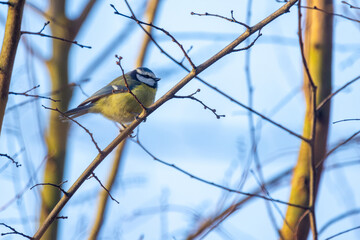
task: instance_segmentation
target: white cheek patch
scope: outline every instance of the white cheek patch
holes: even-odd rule
[[[114,85],[112,85],[112,88],[115,90],[119,90],[118,86]]]
[[[138,74],[136,74],[137,79],[142,82],[150,86],[155,86],[156,81],[154,79],[150,78],[144,77]]]

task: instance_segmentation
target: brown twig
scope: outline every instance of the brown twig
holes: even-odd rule
[[[54,95],[62,91],[66,88],[71,87],[78,87],[82,93],[83,94],[87,97],[89,97],[89,95],[85,93],[81,86],[81,83],[89,81],[89,79],[84,79],[79,81],[70,83],[66,86],[52,91],[47,93],[41,94],[39,95]],[[37,98],[33,99],[16,104],[7,108],[7,111],[10,111],[16,109],[16,108],[24,105],[35,101],[39,99],[40,98]]]
[[[193,46],[190,46],[188,50],[186,52],[188,55],[189,53],[193,48]],[[186,58],[186,56],[183,56],[182,60],[180,62],[182,65],[183,63]]]
[[[226,17],[221,15],[209,13],[206,12],[202,14],[200,13],[191,12],[190,14],[192,15],[199,16],[209,16],[216,17],[227,20],[228,21],[239,24],[239,25],[243,26],[249,30],[252,28],[248,25],[242,22],[237,21],[234,17],[233,14],[233,10],[231,10],[231,18]]]
[[[91,177],[95,178],[101,186],[107,193],[110,198],[118,204],[119,204],[119,200],[118,202],[111,194],[108,189],[104,186],[100,180],[94,173],[94,171],[90,177]]]
[[[67,196],[68,196],[68,194],[61,186],[65,183],[67,182],[67,180],[60,183],[61,184],[45,183],[40,183],[36,184],[29,189],[31,190],[36,187],[39,186],[52,186],[57,188]]]
[[[316,10],[324,13],[327,14],[340,17],[345,19],[359,23],[360,23],[360,20],[348,17],[344,15],[332,12],[328,12],[325,10],[321,9],[316,6],[312,7],[306,6],[301,6],[301,8],[303,8],[311,10]]]
[[[147,112],[147,109],[138,98],[131,90],[128,84],[124,70],[121,64],[122,57],[117,55],[115,55],[116,60],[117,59],[116,63],[120,68],[122,72],[122,76],[124,80],[126,88],[127,88],[128,93],[130,93],[139,104],[145,112],[146,110]]]
[[[209,110],[215,115],[217,119],[220,119],[221,117],[225,117],[225,115],[220,115],[216,113],[216,109],[211,108],[209,107],[200,100],[194,97],[194,95],[198,93],[199,91],[200,93],[200,89],[196,89],[198,90],[193,93],[189,95],[185,96],[180,96],[174,95],[173,98],[184,99],[190,99],[196,101],[201,104],[204,108],[204,109],[208,109]]]
[[[93,47],[89,46],[83,45],[79,43],[76,41],[54,36],[42,33],[47,25],[51,23],[50,22],[49,20],[48,22],[46,22],[40,31],[36,32],[25,31],[21,31],[21,35],[25,34],[32,35],[38,35],[42,37],[45,37],[53,39],[59,40],[70,43],[74,44],[82,48],[86,48],[90,49]]]
[[[258,31],[258,36],[247,46],[243,48],[237,49],[233,49],[233,52],[237,52],[246,50],[250,49],[261,36],[262,36],[261,29]]]
[[[74,122],[84,130],[86,131],[86,132],[90,137],[95,146],[99,153],[100,154],[104,153],[102,151],[95,140],[92,133],[86,128],[84,126],[74,119],[70,117],[65,115],[63,112],[56,108],[55,109],[53,108],[47,107],[43,105],[41,106],[45,108],[45,109],[55,111],[57,112],[63,117]]]
[[[38,95],[29,94],[27,93],[39,87],[41,86],[39,85],[38,85],[26,91],[21,93],[15,92],[13,92],[9,91],[9,96],[10,94],[15,95],[22,95],[28,97],[41,98],[50,100],[54,102],[58,102],[61,100],[52,99],[51,97],[47,97]]]
[[[316,86],[313,80],[308,67],[305,55],[303,39],[302,35],[301,16],[302,16],[301,12],[301,8],[299,7],[301,4],[301,0],[299,0],[298,7],[298,37],[302,62],[304,68],[306,73],[306,75],[308,78],[308,80],[312,88],[316,90]]]
[[[175,37],[172,36],[169,32],[162,28],[158,27],[151,23],[147,23],[137,19],[135,15],[127,1],[128,0],[124,0],[132,15],[133,16],[128,16],[119,12],[118,11],[113,4],[110,4],[110,5],[114,10],[115,11],[114,13],[121,16],[134,20],[143,30],[149,37],[154,43],[154,40],[152,36],[141,26],[143,25],[150,26],[153,28],[158,30],[162,32],[166,35],[171,38],[172,41],[178,45],[181,50],[188,61],[192,68],[192,69],[196,69],[196,67],[195,65],[187,53],[182,45],[177,41]]]
[[[350,8],[359,9],[360,9],[360,7],[355,7],[357,6],[352,5],[345,1],[341,1],[341,3],[348,5]]]

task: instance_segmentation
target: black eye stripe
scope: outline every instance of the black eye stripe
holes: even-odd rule
[[[137,74],[141,76],[142,76],[142,77],[154,79],[152,76],[139,73]]]

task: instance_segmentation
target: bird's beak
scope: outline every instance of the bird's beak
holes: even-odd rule
[[[155,78],[154,80],[157,82],[162,78]]]

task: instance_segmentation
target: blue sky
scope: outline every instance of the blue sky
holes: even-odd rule
[[[197,81],[193,80],[177,94],[187,95],[201,88],[196,97],[225,117],[217,120],[209,110],[204,110],[200,104],[186,99],[174,99],[165,104],[148,118],[140,127],[140,140],[156,157],[182,168],[201,178],[235,188],[250,156],[250,138],[247,111]],[[121,204],[109,201],[108,216],[100,239],[113,239],[114,235],[122,239],[138,239],[142,235],[147,239],[181,239],[196,226],[195,220],[198,215],[205,217],[214,212],[219,206],[219,200],[226,192],[193,179],[171,168],[154,161],[134,143],[129,142],[121,172],[112,194]],[[297,9],[292,7],[291,12],[282,16],[261,30],[263,35],[251,49],[250,73],[254,87],[254,109],[268,116],[296,132],[301,134],[304,111],[304,100],[301,91],[302,77],[299,47],[297,41]],[[87,78],[91,79],[81,86],[88,96],[122,73],[115,63],[115,53],[123,57],[122,65],[126,71],[132,70],[144,33],[136,26],[121,44],[113,46],[110,54],[103,58],[94,71],[84,73],[89,65],[128,24],[130,20],[113,14],[110,2],[122,13],[129,14],[123,1],[101,1],[90,15],[76,40],[85,45],[90,45],[93,49],[83,49],[73,45],[70,57],[70,81],[78,81]],[[244,31],[243,27],[218,18],[191,16],[190,12],[209,12],[229,17],[232,9],[237,20],[245,21],[247,1],[169,1],[162,2],[156,24],[173,34],[183,45],[185,49],[193,48],[189,54],[197,66],[223,48]],[[38,127],[37,116],[46,127],[48,113],[40,104],[49,105],[47,100],[39,100],[7,113],[0,142],[0,152],[13,155],[25,146],[18,159],[24,166],[20,168],[8,167],[0,174],[0,183],[6,194],[0,200],[0,207],[27,185],[29,177],[29,164],[38,169],[46,154],[42,137],[43,127]],[[319,227],[336,215],[359,206],[358,172],[359,165],[324,171],[317,207],[317,217]],[[267,179],[279,172],[292,166],[296,161],[299,140],[280,129],[256,117],[256,122],[262,125],[257,131],[259,156],[264,168],[264,174]],[[205,239],[275,239],[277,235],[269,219],[263,200],[255,200],[245,206],[209,235]],[[333,89],[337,88],[359,75],[359,24],[335,17],[333,76]],[[97,203],[96,193],[101,189],[95,180],[87,180],[61,214],[70,217],[60,225],[61,239],[85,239],[93,221],[94,212],[90,211]],[[245,62],[245,51],[228,55],[200,74],[202,78],[246,105],[248,96],[244,66]],[[24,46],[21,42],[18,50],[10,91],[22,92],[40,83],[39,93],[49,92],[49,77],[43,64],[26,53]],[[82,129],[73,124],[69,136],[66,171],[64,179],[68,181],[66,188],[71,185],[98,153],[89,137]],[[5,222],[31,235],[35,231],[39,200],[35,190],[27,190],[20,201],[0,213],[0,222]],[[152,44],[145,65],[161,78],[157,98],[161,96],[187,74],[165,56]],[[333,99],[331,121],[347,118],[359,118],[360,114],[358,106],[360,91],[359,83],[355,83]],[[113,123],[99,115],[87,115],[78,120],[93,133],[96,140],[102,148],[118,135],[118,130]],[[360,128],[358,122],[330,124],[329,147],[348,137]],[[275,1],[253,0],[251,26],[281,7],[281,3]],[[39,31],[45,21],[26,6],[22,30]],[[359,159],[356,143],[351,145],[329,158],[327,164]],[[179,48],[160,32],[155,32],[155,37],[163,48],[180,61],[183,57]],[[356,225],[360,218],[355,216],[334,225],[320,237],[323,238]],[[281,185],[271,191],[272,198],[288,200],[290,178],[285,178]],[[47,57],[50,53],[50,40],[37,36],[26,36]],[[110,155],[95,172],[105,183],[112,159]],[[67,6],[70,16],[76,16],[84,1],[74,1]],[[247,191],[259,186],[251,173],[242,190]],[[87,97],[76,89],[70,107],[76,106]],[[168,203],[172,208],[167,213],[151,212],[152,208],[161,206]],[[28,99],[21,96],[9,96],[8,107]],[[129,1],[136,13],[145,1]],[[360,235],[356,231],[336,239],[356,239]],[[19,221],[20,215],[17,208],[26,209],[27,220]],[[339,3],[334,11],[354,14]],[[282,223],[282,216],[273,209],[279,228]],[[43,1],[30,1],[42,9],[47,9]],[[230,193],[225,205],[238,196]],[[0,6],[1,15],[4,19],[6,7]],[[282,102],[283,106],[274,113],[273,108]],[[21,130],[21,135],[15,133],[18,126]],[[286,208],[282,205],[277,206],[284,212]],[[41,182],[42,174],[38,173],[37,178]],[[48,27],[44,33],[51,33]],[[136,212],[141,215],[132,218]],[[27,62],[32,70],[27,70]],[[3,239],[13,239],[13,235]],[[291,98],[283,99],[290,94]],[[3,33],[3,23],[0,28]]]

